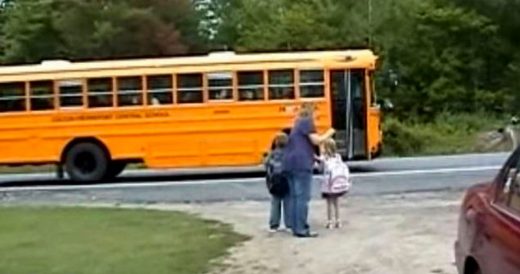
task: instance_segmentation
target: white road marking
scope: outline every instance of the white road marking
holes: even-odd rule
[[[471,167],[449,168],[432,169],[414,170],[392,171],[384,172],[362,173],[354,173],[353,176],[354,178],[359,177],[359,178],[366,177],[378,177],[385,176],[408,175],[426,174],[453,173],[463,172],[480,171],[487,171],[498,170],[503,166],[483,166],[479,167]]]
[[[210,185],[232,183],[246,183],[250,184],[257,183],[264,183],[264,178],[239,178],[237,179],[196,180],[192,181],[162,182],[136,183],[120,183],[93,185],[71,185],[49,186],[10,187],[0,188],[0,193],[5,192],[38,191],[63,191],[86,190],[114,189],[133,188],[159,187],[178,186]],[[436,169],[416,170],[394,171],[382,172],[356,173],[352,174],[353,178],[366,178],[375,177],[398,176],[429,174],[446,174],[476,171],[492,171],[499,170],[502,166],[484,166],[482,167],[473,167],[451,168]]]

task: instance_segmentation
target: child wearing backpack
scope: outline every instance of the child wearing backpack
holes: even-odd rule
[[[289,207],[289,186],[287,178],[283,171],[282,162],[285,148],[288,141],[288,136],[283,132],[276,135],[274,142],[274,148],[265,160],[266,174],[266,180],[267,188],[271,196],[271,207],[269,225],[270,231],[274,232],[278,230],[280,226],[281,213],[283,208],[284,223],[286,228],[290,229],[290,220],[288,205]]]
[[[335,141],[332,139],[327,139],[323,144],[321,148],[321,154],[318,158],[322,165],[323,171],[323,179],[321,183],[321,189],[322,197],[327,201],[327,221],[326,228],[330,229],[334,227],[339,228],[342,226],[339,217],[339,198],[349,192],[352,184],[348,166],[343,161],[340,154],[337,151],[337,147]],[[335,221],[332,220],[333,210],[334,212]]]

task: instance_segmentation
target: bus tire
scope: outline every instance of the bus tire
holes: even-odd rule
[[[126,167],[127,163],[123,161],[113,161],[109,163],[108,168],[108,169],[105,175],[105,179],[113,179],[120,175]]]
[[[102,180],[106,175],[108,170],[109,162],[108,156],[100,146],[96,144],[88,142],[83,142],[74,145],[66,152],[65,159],[65,169],[71,180],[79,182],[94,182]]]

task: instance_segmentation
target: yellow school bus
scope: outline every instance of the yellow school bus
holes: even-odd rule
[[[92,182],[109,179],[119,175],[128,163],[140,162],[151,168],[251,166],[260,164],[271,147],[273,136],[281,130],[290,131],[298,107],[304,102],[313,102],[316,107],[316,126],[320,132],[332,126],[338,131],[335,137],[346,160],[369,160],[379,155],[382,145],[380,106],[376,103],[373,79],[377,58],[371,50],[344,50],[339,51],[239,54],[228,52],[211,53],[205,56],[86,62],[71,62],[64,60],[52,60],[33,65],[11,66],[0,67],[0,165],[27,165],[54,164],[62,168],[73,181]]]

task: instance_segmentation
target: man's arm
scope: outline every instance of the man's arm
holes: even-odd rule
[[[311,141],[314,145],[319,145],[325,141],[326,139],[330,138],[335,134],[335,130],[331,128],[328,130],[322,135],[317,134],[319,133],[311,133],[310,132],[309,137]]]
[[[317,133],[314,123],[314,121],[310,119],[303,119],[305,120],[301,120],[299,127],[300,133],[307,136],[313,145],[317,146],[321,144],[325,140],[331,137],[332,137],[335,132],[335,130],[331,128],[332,129],[327,130],[326,134],[321,135]]]

